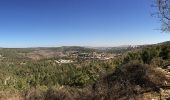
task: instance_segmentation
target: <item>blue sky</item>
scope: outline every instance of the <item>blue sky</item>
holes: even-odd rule
[[[156,29],[160,29],[160,23],[158,19],[151,17],[151,14],[154,8],[151,8],[152,0],[1,0],[0,3],[0,47],[32,47],[55,46],[69,46],[73,45],[86,46],[110,46],[129,45],[148,44],[161,42],[170,40],[170,34],[164,33]]]

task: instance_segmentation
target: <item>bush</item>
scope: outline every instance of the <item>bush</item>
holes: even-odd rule
[[[159,91],[159,89],[158,87],[162,86],[167,79],[163,73],[162,73],[154,67],[148,65],[138,64],[128,64],[118,68],[115,72],[102,78],[100,81],[95,84],[94,83],[93,89],[95,93],[95,98],[103,98],[109,100],[115,100],[123,98],[125,99],[129,99],[132,97],[136,97],[140,94],[149,90],[150,91]]]

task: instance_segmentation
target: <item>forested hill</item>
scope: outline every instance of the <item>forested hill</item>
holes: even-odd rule
[[[64,46],[62,47],[45,47],[29,48],[0,48],[0,55],[7,58],[22,58],[26,59],[33,58],[49,58],[63,56],[67,56],[67,54],[74,53],[87,53],[89,54],[94,52],[99,53],[104,53],[108,54],[106,53],[118,54],[122,54],[135,48],[129,47],[123,47],[107,48],[103,49],[95,48],[84,47],[76,46]]]
[[[170,76],[169,72],[170,58],[170,42],[165,42],[156,44],[134,47],[129,50],[125,49],[123,54],[107,60],[90,59],[86,60],[82,60],[79,57],[77,60],[70,58],[73,62],[67,63],[58,63],[58,59],[56,56],[60,55],[64,52],[73,52],[77,51],[82,52],[93,52],[97,50],[95,49],[80,47],[70,47],[48,48],[21,48],[23,49],[15,48],[12,49],[8,48],[4,48],[0,49],[0,100],[11,100],[12,97],[24,98],[24,100],[36,100],[37,98],[40,100],[90,100],[94,100],[102,98],[106,100],[118,100],[123,98],[126,100],[134,98],[137,100],[141,98],[148,98],[148,100],[155,98],[159,100],[160,96],[168,95],[163,92],[167,91],[170,92],[170,89],[165,90],[160,88],[164,87],[168,87],[170,84]],[[46,58],[38,60],[33,60],[29,58],[33,57],[35,58],[42,57],[47,56],[52,58]],[[150,95],[150,97],[146,96]]]
[[[145,45],[129,46],[112,47],[88,47],[72,46],[55,47],[45,47],[29,48],[0,48],[0,53],[1,55],[5,55],[6,57],[13,56],[23,56],[29,54],[42,55],[46,54],[48,57],[48,53],[49,54],[57,55],[60,52],[64,53],[73,52],[88,53],[97,52],[102,53],[102,52],[106,53],[121,54],[125,53],[129,51],[141,50],[142,49],[152,47],[159,47],[168,46],[170,45],[170,41],[165,41],[167,42],[157,43],[159,44]]]

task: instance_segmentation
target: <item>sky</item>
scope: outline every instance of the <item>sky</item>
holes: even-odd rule
[[[71,46],[83,46],[106,47],[124,45],[136,45],[157,43],[170,40],[170,34],[166,33],[162,33],[159,29],[161,24],[158,19],[151,16],[153,9],[151,6],[153,4],[153,0],[0,0],[0,47],[32,47]]]

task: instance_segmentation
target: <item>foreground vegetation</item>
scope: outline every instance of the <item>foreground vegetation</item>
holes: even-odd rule
[[[11,93],[15,96],[10,98],[28,99],[27,100],[33,99],[32,100],[38,99],[47,100],[56,100],[57,98],[61,100],[68,100],[75,99],[79,100],[86,99],[84,100],[95,99],[99,99],[104,100],[139,98],[145,93],[150,92],[159,93],[161,87],[165,86],[169,83],[169,79],[162,70],[164,69],[170,64],[170,43],[168,42],[159,44],[155,45],[143,46],[136,48],[130,51],[126,52],[120,57],[105,61],[95,60],[87,60],[79,62],[67,64],[58,64],[54,62],[55,58],[49,58],[38,60],[33,60],[26,57],[23,53],[32,52],[32,49],[1,49],[0,52],[1,55],[0,60],[0,88],[1,92],[0,99],[3,99],[9,95],[8,97],[12,96]]]

